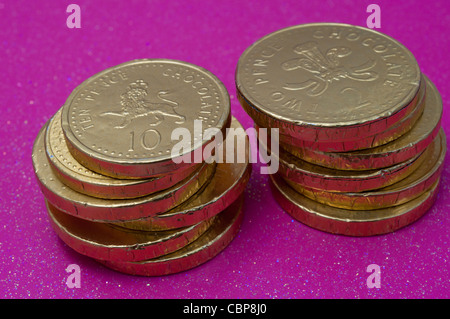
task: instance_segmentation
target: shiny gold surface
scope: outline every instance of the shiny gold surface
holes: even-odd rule
[[[239,98],[244,108],[260,127],[280,127],[280,133],[308,141],[350,141],[375,135],[389,128],[413,110],[417,102],[421,76],[419,66],[410,51],[397,41],[376,31],[361,27],[334,23],[316,23],[295,26],[280,30],[263,37],[248,48],[240,57],[236,72],[236,84]]]
[[[243,218],[242,205],[242,197],[232,204],[217,216],[213,223],[205,233],[192,243],[172,253],[157,258],[136,262],[127,262],[99,261],[104,265],[114,270],[129,274],[141,276],[158,276],[167,275],[184,271],[195,267],[206,262],[216,256],[227,247],[234,238],[238,232]]]
[[[215,168],[215,164],[204,164],[200,170],[196,171],[187,178],[171,188],[152,194],[134,199],[103,199],[89,196],[75,191],[63,184],[55,174],[51,168],[46,156],[44,136],[47,125],[44,126],[39,133],[35,141],[32,154],[33,164],[38,181],[45,198],[53,205],[66,213],[86,219],[101,222],[122,221],[146,217],[164,212],[182,203],[198,191],[207,181],[213,173]]]
[[[242,129],[237,132],[237,139],[231,140],[232,135],[228,134],[224,144],[224,152],[228,152],[227,150],[231,147],[236,148],[245,146],[245,153],[244,162],[237,161],[233,163],[221,162],[217,163],[214,174],[201,190],[195,194],[185,202],[166,212],[151,217],[133,221],[121,222],[113,223],[119,227],[143,230],[150,230],[171,229],[195,224],[203,220],[211,217],[219,213],[225,209],[243,193],[247,185],[251,175],[252,167],[249,159],[250,153],[248,137],[240,123],[234,117],[230,129]]]
[[[295,219],[313,228],[331,233],[352,236],[370,236],[383,234],[395,231],[412,223],[421,217],[431,208],[435,201],[439,188],[439,180],[427,191],[420,196],[408,202],[398,206],[375,210],[349,210],[333,207],[316,202],[300,194],[286,184],[280,176],[275,174],[270,176],[271,180],[271,185],[274,197],[282,208]]]
[[[99,174],[81,165],[69,152],[61,126],[61,110],[60,108],[51,120],[46,131],[45,146],[48,160],[54,172],[63,183],[76,191],[90,196],[108,199],[119,199],[134,198],[148,195],[171,187],[189,177],[195,170],[200,168],[202,164],[198,164],[198,167],[194,166],[184,170],[180,170],[175,173],[147,179],[118,179]]]
[[[199,136],[212,127],[222,131],[229,123],[231,114],[229,97],[225,87],[212,73],[200,67],[180,61],[162,59],[148,60],[144,59],[127,62],[103,71],[86,80],[71,93],[62,109],[62,126],[70,153],[83,165],[100,174],[121,178],[142,178],[158,176],[194,165],[193,163],[174,163],[174,159],[193,155],[194,150],[203,148],[213,139],[204,139]],[[180,142],[172,140],[172,132],[179,127],[190,131],[190,147],[186,147],[175,157],[171,155],[174,145]],[[195,125],[196,121],[202,127],[197,130]]]
[[[421,116],[425,107],[424,101],[423,101],[426,94],[425,84],[423,84],[420,89],[416,105],[409,114],[402,118],[396,123],[390,127],[372,136],[369,136],[365,138],[357,138],[353,140],[339,141],[309,141],[301,140],[293,136],[291,136],[280,134],[280,145],[297,156],[301,156],[302,150],[306,148],[310,152],[333,152],[350,152],[372,148],[386,144],[400,137],[410,131]]]
[[[287,146],[290,152],[306,161],[322,166],[344,170],[373,169],[391,166],[407,160],[422,152],[431,142],[439,132],[443,109],[442,100],[438,91],[434,84],[424,75],[427,86],[423,113],[416,123],[408,133],[389,143],[378,147],[351,152],[322,152],[308,148],[292,147]]]
[[[58,235],[69,247],[82,254],[96,259],[118,261],[137,261],[160,257],[175,251],[194,241],[208,229],[212,223],[214,218],[209,219],[192,226],[170,231],[151,232],[126,230],[113,227],[106,223],[99,223],[86,220],[72,216],[61,211],[46,201],[49,218],[53,228]]]
[[[285,180],[289,186],[305,196],[311,199],[326,205],[348,209],[359,210],[371,210],[401,205],[419,196],[430,189],[439,178],[442,170],[447,148],[445,134],[441,128],[440,133],[429,147],[425,150],[423,163],[407,177],[392,185],[375,191],[349,193],[335,192],[328,192],[302,186],[289,180]]]
[[[306,187],[331,192],[359,192],[373,190],[385,187],[394,183],[406,177],[419,167],[424,160],[424,156],[420,154],[409,160],[390,167],[385,168],[361,171],[337,170],[312,164],[302,160],[281,148],[280,147],[278,154],[274,153],[270,153],[272,157],[277,157],[279,162],[279,169],[278,173],[286,179]],[[262,140],[260,144],[263,148],[271,149]]]

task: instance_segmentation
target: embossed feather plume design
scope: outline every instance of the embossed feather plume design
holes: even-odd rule
[[[316,43],[311,41],[298,45],[294,48],[294,52],[302,57],[296,58],[287,61],[282,64],[282,68],[287,71],[302,69],[312,73],[312,78],[300,83],[287,83],[283,88],[287,90],[300,90],[307,89],[307,94],[311,96],[317,96],[326,91],[330,83],[346,78],[359,81],[372,81],[378,79],[378,74],[372,71],[376,64],[375,60],[369,60],[360,66],[348,67],[342,65],[341,59],[351,54],[351,50],[346,47],[338,47],[330,48],[324,55],[319,49]]]

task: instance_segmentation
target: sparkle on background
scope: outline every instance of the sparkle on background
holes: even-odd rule
[[[280,209],[271,196],[267,176],[260,175],[256,163],[246,194],[244,222],[238,235],[225,250],[212,260],[189,271],[164,277],[150,278],[126,275],[108,269],[91,259],[74,252],[55,235],[48,221],[43,197],[35,180],[31,159],[34,139],[42,126],[64,103],[71,91],[84,80],[107,67],[138,58],[173,58],[200,65],[216,74],[223,82],[232,96],[232,112],[247,129],[253,123],[240,106],[235,95],[234,74],[238,58],[249,45],[266,34],[291,25],[320,21],[332,21],[363,25],[367,16],[361,1],[346,1],[328,8],[318,1],[268,1],[264,6],[248,1],[217,1],[194,4],[185,2],[159,1],[96,2],[80,1],[82,29],[68,29],[65,23],[67,2],[35,1],[23,6],[13,1],[1,4],[0,30],[7,30],[0,37],[3,80],[0,84],[1,108],[0,127],[1,145],[0,198],[2,231],[0,235],[1,262],[0,277],[2,298],[450,298],[449,271],[449,189],[450,163],[447,156],[439,196],[431,211],[417,222],[392,234],[367,238],[336,236],[312,229],[294,220]],[[379,1],[383,17],[383,32],[396,38],[413,52],[424,72],[440,90],[444,103],[443,129],[449,134],[448,50],[449,44],[449,23],[442,24],[450,14],[446,1],[418,2]],[[381,289],[368,289],[366,266],[377,263],[381,268]],[[81,288],[67,288],[66,266],[77,263],[81,269]]]

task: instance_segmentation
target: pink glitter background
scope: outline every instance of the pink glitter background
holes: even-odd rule
[[[196,64],[210,70],[222,80],[231,95],[233,113],[247,128],[253,124],[236,99],[234,77],[237,62],[242,52],[255,41],[266,34],[291,25],[314,22],[339,22],[366,26],[366,7],[374,1],[182,1],[75,1],[81,8],[81,29],[69,29],[66,24],[68,1],[0,1],[0,60],[2,80],[0,86],[1,187],[0,278],[0,298],[11,298],[449,298],[449,191],[450,163],[447,156],[440,194],[433,208],[417,222],[394,233],[368,238],[355,238],[333,235],[312,229],[292,219],[278,207],[270,193],[267,176],[259,174],[259,163],[255,168],[247,190],[245,218],[240,232],[230,245],[214,259],[198,267],[185,272],[168,276],[151,278],[132,276],[112,271],[68,248],[54,233],[47,219],[44,201],[33,172],[31,154],[33,142],[41,126],[58,110],[72,90],[85,79],[108,67],[136,58],[173,58]],[[422,69],[440,90],[444,103],[443,127],[448,137],[450,127],[448,106],[450,101],[448,56],[449,52],[450,8],[448,1],[375,1],[381,8],[381,31],[402,42],[416,57]],[[81,288],[71,289],[66,286],[66,266],[74,263],[81,267]],[[381,268],[381,288],[368,289],[366,266],[377,263]]]

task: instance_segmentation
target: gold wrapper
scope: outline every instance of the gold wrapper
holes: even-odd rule
[[[144,276],[159,276],[172,274],[184,271],[198,266],[213,258],[226,248],[235,237],[239,230],[243,218],[242,205],[243,199],[241,198],[228,207],[216,217],[213,223],[203,235],[190,244],[172,253],[156,258],[143,261],[135,262],[105,261],[100,259],[101,263],[114,270],[133,275]]]
[[[227,90],[220,80],[208,71],[200,67],[180,61],[161,59],[143,59],[124,63],[101,72],[84,81],[71,93],[62,109],[62,126],[69,150],[75,159],[84,166],[100,174],[123,179],[145,178],[154,177],[170,173],[196,165],[195,161],[177,161],[188,156],[195,158],[195,151],[204,149],[219,133],[213,135],[208,139],[204,138],[207,129],[216,129],[223,133],[231,121],[230,102]],[[174,146],[179,143],[172,138],[173,134],[184,133],[175,129],[186,130],[190,133],[189,144],[177,153],[172,154]]]
[[[45,198],[53,205],[66,213],[82,218],[94,221],[103,222],[124,221],[146,217],[164,212],[182,203],[198,191],[209,179],[214,172],[215,168],[215,163],[210,164],[204,163],[202,168],[192,174],[188,178],[177,184],[173,187],[156,193],[141,197],[132,199],[117,199],[113,200],[93,197],[77,192],[63,184],[55,174],[51,168],[46,156],[44,136],[47,125],[45,125],[39,133],[35,141],[32,158],[35,171],[40,186]]]
[[[242,126],[234,117],[230,129],[236,129],[237,134],[235,141],[225,140],[224,149],[225,154],[230,146],[237,149],[239,145],[244,147],[245,154],[243,161],[229,162],[226,161],[217,163],[215,171],[210,180],[205,184],[203,188],[186,201],[169,211],[146,218],[130,221],[113,223],[117,226],[121,227],[142,230],[162,230],[171,229],[193,225],[201,221],[212,217],[224,210],[240,196],[244,193],[250,178],[252,170],[252,166],[250,162],[250,153],[248,137]],[[229,134],[227,138],[232,137]]]
[[[328,192],[305,187],[291,181],[285,180],[292,188],[307,197],[311,199],[326,205],[348,209],[359,210],[372,210],[401,205],[420,196],[431,188],[439,178],[442,170],[447,148],[445,135],[442,129],[439,134],[423,154],[425,158],[422,164],[408,176],[395,184],[389,186],[375,191],[347,193],[339,192]]]
[[[425,85],[421,85],[418,102],[415,108],[406,116],[400,120],[396,124],[381,132],[375,135],[367,137],[362,139],[358,138],[354,140],[337,142],[333,141],[318,141],[312,142],[298,139],[292,136],[280,135],[280,143],[284,148],[297,156],[301,154],[303,149],[307,149],[311,152],[316,152],[321,153],[328,152],[353,152],[384,145],[398,138],[411,130],[411,129],[423,113],[424,107],[423,99],[425,95]]]
[[[32,160],[35,174],[44,197],[50,223],[57,235],[76,252],[94,259],[112,269],[131,274],[149,276],[166,275],[195,267],[214,257],[230,243],[239,230],[243,215],[244,191],[251,176],[250,141],[241,124],[231,115],[229,94],[218,78],[203,68],[181,61],[162,59],[142,59],[121,64],[103,71],[86,80],[71,93],[63,107],[42,127],[33,145]]]
[[[195,240],[209,228],[213,221],[214,217],[189,227],[180,228],[176,230],[155,232],[125,230],[113,227],[107,223],[99,223],[86,220],[67,214],[59,210],[51,204],[47,202],[47,207],[49,218],[53,228],[60,238],[70,247],[79,253],[89,257],[101,260],[122,261],[137,261],[155,258],[168,254],[182,248]]]
[[[405,178],[421,165],[424,160],[423,153],[416,156],[409,160],[387,168],[362,171],[336,170],[312,164],[302,160],[281,148],[280,147],[278,154],[271,152],[271,157],[277,157],[279,164],[279,168],[278,173],[286,179],[305,187],[330,192],[360,192],[378,189],[391,185]],[[260,145],[265,148],[270,152],[270,145],[265,145],[262,140]]]
[[[412,223],[421,217],[431,208],[435,201],[439,188],[439,180],[427,191],[418,197],[408,202],[398,206],[375,210],[349,210],[328,206],[309,199],[294,190],[278,175],[271,175],[271,185],[274,196],[277,201],[282,208],[295,219],[310,227],[330,233],[351,236],[370,236],[388,233],[395,231]]]
[[[107,199],[124,199],[135,198],[144,196],[173,187],[178,183],[187,178],[202,167],[202,163],[174,173],[162,175],[154,178],[144,179],[118,179],[96,173],[81,165],[69,152],[61,126],[61,108],[51,120],[46,131],[45,146],[48,160],[55,174],[66,186],[76,191],[90,196]]]
[[[442,100],[438,91],[434,84],[424,75],[427,86],[426,95],[423,102],[424,106],[424,110],[422,114],[410,131],[391,142],[387,144],[373,148],[350,152],[322,152],[308,148],[294,147],[287,145],[282,145],[288,151],[304,160],[317,165],[342,170],[363,170],[380,168],[392,166],[405,161],[421,153],[431,142],[437,135],[441,126],[441,121],[443,109]]]
[[[312,143],[321,142],[338,143],[362,140],[381,133],[395,125],[415,109],[419,98],[419,90],[421,78],[420,68],[411,52],[397,41],[379,32],[362,27],[333,23],[316,23],[295,26],[280,30],[263,37],[250,46],[240,57],[236,72],[236,83],[238,97],[243,107],[260,127],[278,127],[281,134]]]

